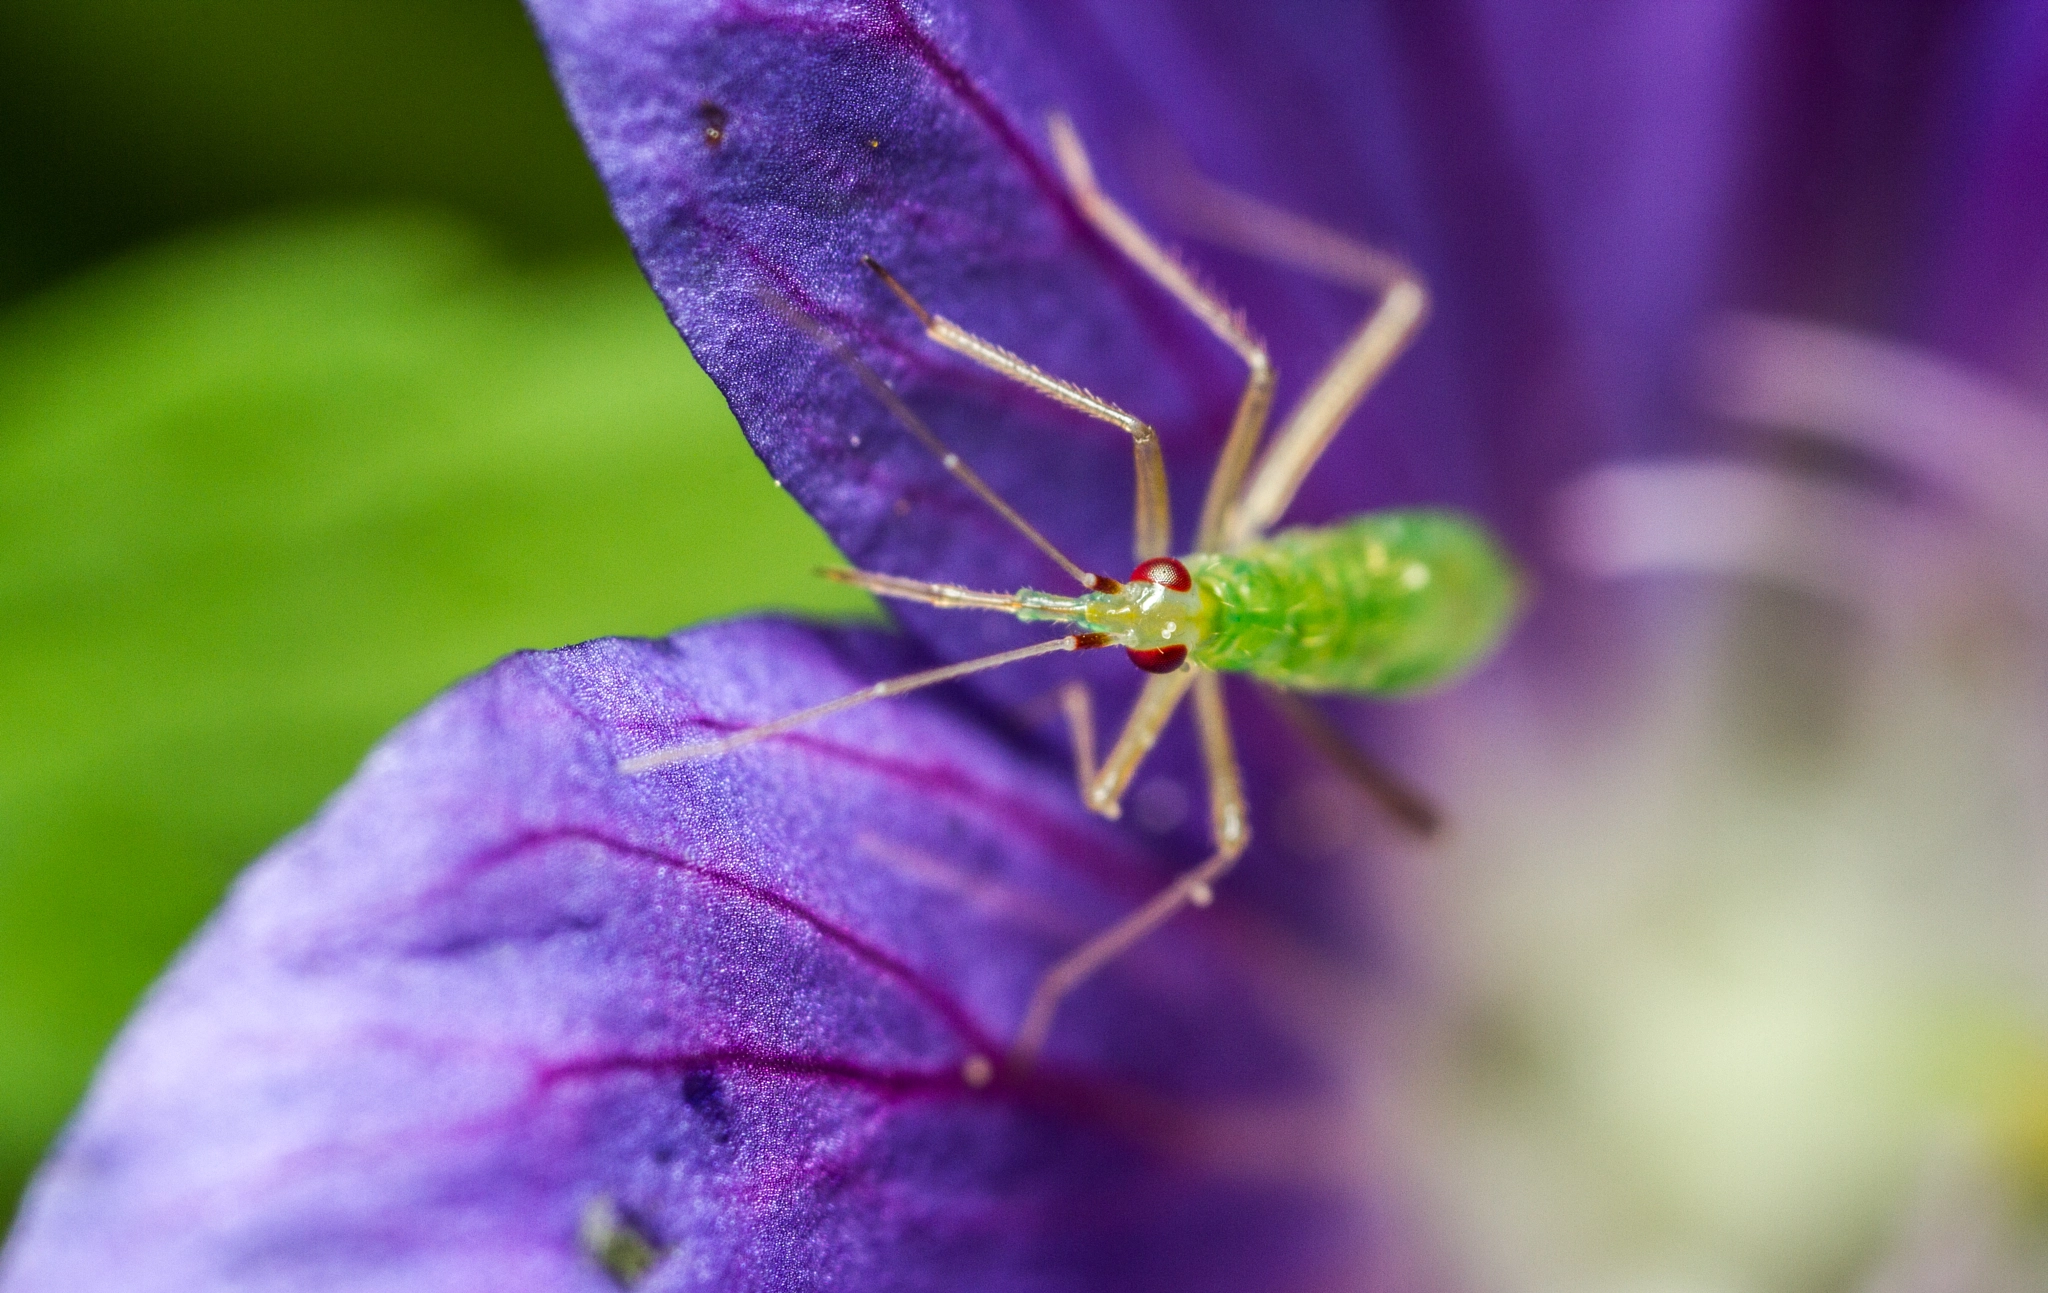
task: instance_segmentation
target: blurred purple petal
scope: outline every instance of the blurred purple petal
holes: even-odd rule
[[[1983,4],[1957,38],[1945,44],[1941,83],[1945,88],[1919,197],[1927,212],[1924,262],[1911,267],[1911,280],[1922,288],[1908,304],[1914,316],[1900,323],[1906,336],[1940,346],[1950,358],[1972,363],[2048,397],[2048,242],[2039,213],[2048,207],[2048,152],[2039,143],[2048,133],[2048,8],[2023,0]]]
[[[1191,1135],[1209,1115],[1309,1099],[1314,1074],[1254,1011],[1218,919],[1185,920],[1074,1000],[1041,1078],[968,1085],[962,1061],[999,1052],[1044,964],[1156,882],[1158,862],[1078,810],[1069,786],[934,701],[875,708],[729,759],[632,779],[611,770],[619,756],[844,691],[901,662],[901,649],[872,634],[827,634],[754,622],[703,630],[660,643],[613,641],[514,658],[446,695],[382,746],[318,820],[250,872],[118,1043],[81,1114],[34,1188],[0,1280],[7,1293],[97,1290],[604,1288],[577,1230],[593,1203],[662,1255],[645,1288],[1075,1289],[1305,1288],[1331,1250],[1339,1200],[1234,1167]]]

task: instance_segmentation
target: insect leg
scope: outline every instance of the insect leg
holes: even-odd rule
[[[1132,438],[1136,475],[1134,545],[1138,560],[1167,554],[1171,543],[1171,513],[1167,479],[1156,431],[1143,421],[1072,383],[1047,374],[1019,356],[927,310],[893,275],[872,257],[861,258],[917,316],[927,335],[935,342],[995,372],[1043,394],[1057,402],[1124,430]]]
[[[1095,728],[1091,693],[1085,681],[1076,680],[1064,685],[1059,696],[1061,707],[1068,726],[1075,768],[1077,788],[1085,803],[1096,773]]]
[[[1115,582],[1082,569],[1009,504],[935,434],[891,386],[849,347],[846,342],[773,289],[761,288],[756,291],[770,307],[835,355],[898,421],[938,460],[943,468],[999,515],[1002,519],[1086,588],[1095,591],[1110,591]]]
[[[1429,799],[1350,741],[1345,734],[1306,698],[1274,686],[1258,689],[1273,708],[1293,727],[1302,739],[1402,825],[1419,837],[1430,838],[1441,828],[1442,816]]]
[[[1202,669],[1192,679],[1203,753],[1208,775],[1214,852],[1202,864],[1188,871],[1138,909],[1054,964],[1035,988],[1009,1055],[1012,1066],[1028,1070],[1042,1047],[1061,1001],[1090,977],[1185,906],[1207,906],[1213,899],[1213,885],[1238,861],[1250,841],[1240,776],[1218,675]]]
[[[1223,547],[1234,547],[1262,534],[1282,517],[1307,475],[1345,421],[1419,328],[1428,308],[1428,293],[1420,279],[1403,261],[1263,202],[1193,177],[1179,195],[1183,214],[1206,237],[1256,255],[1289,264],[1325,278],[1379,295],[1378,302],[1315,380],[1252,470],[1249,483],[1226,524]]]
[[[1242,316],[1196,279],[1182,262],[1164,248],[1098,186],[1087,154],[1067,114],[1054,112],[1049,120],[1049,132],[1056,157],[1081,214],[1131,261],[1179,301],[1246,363],[1249,373],[1228,436],[1208,485],[1196,539],[1197,551],[1212,551],[1223,535],[1227,509],[1235,502],[1271,407],[1275,377],[1264,343],[1253,335]]]
[[[1173,673],[1153,676],[1147,680],[1113,747],[1101,764],[1096,766],[1083,794],[1084,804],[1093,812],[1111,819],[1119,818],[1121,799],[1137,769],[1152,750],[1198,674],[1198,667],[1191,665]]]

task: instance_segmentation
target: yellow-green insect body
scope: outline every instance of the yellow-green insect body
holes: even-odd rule
[[[1293,690],[1392,693],[1414,692],[1455,676],[1487,655],[1508,627],[1518,602],[1518,582],[1513,567],[1486,530],[1460,515],[1442,510],[1400,510],[1366,514],[1334,526],[1289,529],[1235,553],[1190,557],[1186,562],[1207,611],[1202,639],[1190,651],[1197,663],[1222,671],[1247,673]]]
[[[1292,690],[1397,694],[1417,691],[1453,677],[1485,656],[1509,627],[1519,598],[1514,566],[1483,527],[1459,514],[1435,508],[1371,512],[1335,525],[1289,529],[1232,552],[1143,561],[1128,582],[1113,590],[1070,599],[1027,589],[1016,595],[1017,613],[1022,619],[1070,623],[1124,646],[1141,668],[1166,673],[1189,661],[1221,671],[1244,673]]]

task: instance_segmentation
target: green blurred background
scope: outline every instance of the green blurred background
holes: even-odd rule
[[[126,1012],[243,865],[313,812],[382,732],[451,681],[509,651],[672,626],[757,606],[858,613],[862,600],[808,578],[830,545],[767,477],[639,278],[565,118],[517,0],[12,0],[0,8],[0,793],[0,1201],[7,1211]]]

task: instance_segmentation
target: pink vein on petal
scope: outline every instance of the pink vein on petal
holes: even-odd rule
[[[824,33],[889,38],[942,81],[954,97],[1021,166],[1033,186],[1045,196],[1065,224],[1123,290],[1152,335],[1170,353],[1181,355],[1180,347],[1168,344],[1176,334],[1167,318],[1176,317],[1145,284],[1147,280],[1083,217],[1064,184],[1006,113],[984,94],[971,76],[920,28],[901,0],[886,0],[888,18],[885,27],[871,22],[803,21],[784,13],[768,13],[751,4],[733,3],[719,15],[722,20],[809,34]],[[796,305],[814,317],[825,317],[792,277],[744,237],[713,221],[694,203],[684,203],[703,226],[715,232],[769,278]],[[1193,365],[1206,379],[1208,366]]]
[[[682,871],[735,892],[801,922],[863,964],[900,984],[938,1015],[954,1033],[977,1051],[993,1051],[1001,1048],[962,1005],[902,960],[794,899],[730,872],[653,848],[637,845],[586,826],[565,826],[528,832],[476,852],[449,880],[458,883],[524,855],[563,842],[584,842],[614,853]]]
[[[544,1091],[570,1081],[595,1079],[625,1073],[669,1074],[704,1069],[739,1069],[816,1079],[862,1088],[878,1095],[899,1098],[926,1095],[983,1096],[988,1090],[968,1087],[955,1067],[942,1070],[887,1069],[868,1066],[829,1056],[776,1055],[737,1049],[716,1049],[703,1051],[605,1056],[560,1061],[537,1070],[536,1081]]]

